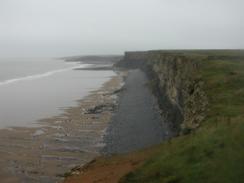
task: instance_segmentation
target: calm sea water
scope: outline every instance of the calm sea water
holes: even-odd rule
[[[68,107],[76,105],[76,101],[89,94],[90,91],[98,89],[105,82],[114,75],[114,71],[102,71],[74,70],[74,68],[84,67],[88,67],[88,64],[72,63],[68,63],[62,60],[41,58],[24,58],[6,59],[2,58],[0,61],[0,128],[18,126],[35,126],[37,121],[37,120],[53,116],[62,113],[62,109]]]

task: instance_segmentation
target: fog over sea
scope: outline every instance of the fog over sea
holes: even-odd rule
[[[51,117],[62,113],[62,109],[77,105],[76,101],[87,95],[92,91],[97,89],[112,76],[114,75],[113,71],[103,71],[81,70],[74,70],[74,68],[89,67],[89,64],[84,64],[76,62],[65,62],[64,60],[51,58],[0,58],[0,128],[21,126],[22,127],[29,127],[41,125],[37,123],[39,119]]]

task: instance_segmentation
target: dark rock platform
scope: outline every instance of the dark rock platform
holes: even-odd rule
[[[140,149],[157,144],[158,144],[168,137],[169,128],[167,126],[163,121],[161,117],[156,98],[152,94],[150,90],[147,85],[148,80],[145,74],[138,69],[129,71],[128,75],[125,81],[124,89],[120,93],[119,105],[117,111],[112,118],[111,122],[108,127],[107,132],[104,138],[106,145],[103,151],[106,155],[107,154],[123,153]]]

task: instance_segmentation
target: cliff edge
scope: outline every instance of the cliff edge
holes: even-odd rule
[[[203,89],[204,83],[199,72],[200,66],[202,61],[199,58],[186,56],[179,53],[171,53],[163,51],[150,51],[146,52],[126,52],[124,58],[116,66],[132,69],[139,68],[146,72],[151,81],[150,81],[149,85],[156,96],[161,109],[163,118],[171,125],[173,131],[177,134],[183,134],[188,133],[200,125],[204,118],[208,103],[206,95]]]
[[[125,57],[116,65],[129,69],[141,68],[150,78],[148,85],[156,96],[160,105],[162,115],[167,121],[175,132],[176,137],[167,140],[158,145],[141,150],[121,155],[103,156],[96,159],[90,163],[74,172],[72,176],[66,179],[67,183],[83,182],[118,183],[146,183],[150,182],[157,183],[238,183],[243,182],[244,178],[244,110],[244,50],[177,50],[175,51],[158,51],[136,52],[126,52]]]

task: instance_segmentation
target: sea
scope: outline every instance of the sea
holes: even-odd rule
[[[67,62],[63,59],[53,58],[0,58],[0,128],[19,127],[35,127],[42,124],[38,123],[38,121],[43,118],[51,117],[62,113],[64,109],[77,105],[77,100],[81,99],[86,96],[92,91],[96,90],[99,88],[114,75],[114,71],[82,70],[77,70],[77,68],[91,67],[91,64],[80,62]]]

